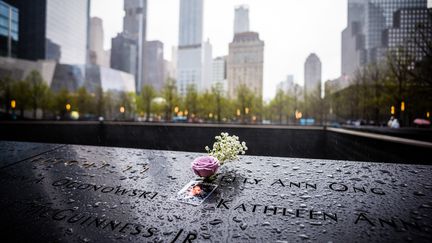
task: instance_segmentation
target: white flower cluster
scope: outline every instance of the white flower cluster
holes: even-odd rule
[[[244,154],[247,149],[245,141],[240,143],[239,137],[234,135],[230,137],[228,133],[221,133],[221,135],[215,137],[216,141],[213,145],[213,147],[211,150],[207,145],[205,148],[210,155],[215,157],[219,160],[221,165],[226,161],[232,160],[236,159],[238,154]]]

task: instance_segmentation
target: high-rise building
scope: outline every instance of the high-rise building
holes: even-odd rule
[[[177,63],[176,67],[177,73],[177,85],[180,95],[186,95],[188,85],[194,85],[198,91],[202,91],[208,88],[208,82],[211,82],[211,45],[207,42],[202,44],[203,36],[203,0],[180,0],[179,43],[177,54]]]
[[[110,63],[111,67],[134,75],[135,79],[135,91],[140,92],[144,78],[144,73],[145,65],[144,61],[145,51],[147,14],[147,0],[124,0],[124,9],[125,15],[123,19],[123,32],[118,34],[116,37],[112,38],[112,42],[110,58]]]
[[[201,83],[202,87],[201,86],[201,91],[210,90],[212,85],[212,63],[213,59],[212,54],[212,45],[211,45],[209,40],[206,41],[202,43],[202,79]]]
[[[93,64],[102,65],[106,62],[104,60],[105,58],[105,53],[103,48],[104,42],[104,36],[103,23],[101,18],[96,17],[92,17],[90,23],[89,39],[90,63]]]
[[[400,57],[407,59],[402,61],[413,62],[420,61],[426,54],[424,51],[432,41],[432,32],[430,31],[432,28],[432,9],[422,8],[417,9],[413,8],[414,9],[401,9],[397,11],[394,16],[394,23],[393,27],[386,30],[384,34],[384,44],[388,49],[390,51]]]
[[[19,10],[19,28],[18,57],[23,59],[34,60],[55,60],[61,63],[68,64],[85,64],[87,61],[89,9],[90,11],[89,0],[78,0],[74,1],[64,0],[7,0]]]
[[[18,27],[19,17],[19,12],[17,8],[8,4],[4,1],[0,1],[0,56],[13,57],[17,57],[18,41],[19,29]]]
[[[245,32],[249,32],[249,10],[248,6],[244,5],[242,5],[240,6],[235,8],[235,12],[234,29],[234,34]]]
[[[321,81],[322,77],[321,62],[318,56],[314,53],[311,53],[307,58],[304,65],[304,87],[305,97],[309,96],[307,95],[317,94],[321,95]]]
[[[223,92],[223,93],[227,92],[227,56],[221,56],[213,59],[212,66],[212,87],[216,86],[214,85],[219,85]]]
[[[391,28],[393,25],[393,17],[396,11],[400,9],[419,8],[427,8],[427,0],[397,0],[399,1],[391,0],[368,0],[365,9],[365,22],[364,26],[365,42],[365,47],[367,51],[367,61],[368,63],[382,60],[386,55],[386,49],[383,45],[383,36],[385,29]]]
[[[180,0],[180,6],[179,37],[179,47],[185,47],[190,46],[201,45],[203,38],[203,4],[204,4],[203,0]]]
[[[342,33],[342,75],[351,79],[355,71],[360,67],[366,64],[382,60],[385,58],[387,53],[386,38],[387,29],[392,28],[394,23],[394,16],[397,11],[401,9],[425,9],[427,5],[427,0],[348,0],[348,27]]]
[[[164,60],[164,84],[167,79],[175,80],[176,76],[175,62],[174,61]]]
[[[213,59],[212,70],[213,75],[212,76],[213,83],[214,83],[225,80],[227,78],[226,74],[227,70],[227,56],[221,56]]]
[[[276,90],[281,90],[285,93],[292,97],[293,97],[297,100],[302,99],[303,93],[303,88],[298,84],[294,82],[294,75],[287,75],[286,80],[283,81],[278,84]]]
[[[164,46],[162,42],[157,40],[153,41],[147,41],[145,47],[145,52],[144,61],[145,65],[144,74],[144,80],[143,85],[150,85],[154,87],[158,91],[162,90],[164,82],[164,54],[163,50]]]
[[[258,32],[244,32],[242,33],[235,34],[234,39],[229,45],[229,53],[227,63],[227,69],[228,91],[229,97],[234,98],[236,95],[240,85],[245,85],[249,88],[258,96],[263,96],[263,74],[264,52],[264,41],[260,40]]]
[[[354,72],[361,66],[366,63],[366,53],[364,41],[364,37],[363,30],[365,18],[364,19],[365,11],[365,4],[364,0],[348,0],[348,26],[344,29],[342,33],[341,50],[342,56],[341,67],[342,75],[348,76],[353,76]]]
[[[134,75],[136,77],[138,66],[138,48],[137,43],[133,40],[129,38],[125,37],[124,33],[118,33],[116,37],[112,38],[111,50],[110,67],[114,69],[120,70]]]

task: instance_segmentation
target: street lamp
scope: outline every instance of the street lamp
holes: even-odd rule
[[[15,100],[11,100],[11,104],[10,102],[11,106],[11,108],[14,109],[16,108],[16,101]]]
[[[426,117],[429,118],[430,118],[430,112],[426,112]]]
[[[71,110],[71,105],[69,103],[65,105],[66,110],[69,111]]]
[[[209,115],[209,118],[211,118],[213,117],[213,113],[209,113],[208,117]]]
[[[393,106],[391,106],[390,112],[391,110],[391,115],[394,115],[395,113],[395,107]]]
[[[295,113],[295,118],[297,119],[301,119],[302,117],[302,113],[296,110]]]
[[[239,115],[240,117],[240,109],[237,109],[236,113],[238,117]]]
[[[245,110],[245,114],[248,114],[249,112],[249,108],[246,107]]]
[[[124,113],[125,111],[125,107],[123,106],[121,106],[119,110],[121,112],[119,113]]]
[[[174,109],[174,112],[177,113],[178,113],[179,109],[179,107],[177,105]]]
[[[405,103],[403,100],[401,103],[401,110],[402,112],[405,111]]]

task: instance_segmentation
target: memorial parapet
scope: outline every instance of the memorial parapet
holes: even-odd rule
[[[178,201],[176,197],[183,187],[197,178],[191,171],[190,164],[200,154],[194,153],[70,145],[43,145],[45,153],[40,151],[29,153],[25,151],[41,149],[37,144],[1,142],[1,192],[0,211],[2,216],[1,227],[3,236],[17,241],[48,242],[274,242],[301,242],[305,241],[334,242],[401,242],[411,240],[417,242],[431,242],[432,208],[432,166],[422,165],[412,165],[252,156],[242,156],[236,161],[228,163],[220,169],[215,180],[209,183],[217,185],[198,206]],[[16,157],[14,149],[22,151],[28,159]]]

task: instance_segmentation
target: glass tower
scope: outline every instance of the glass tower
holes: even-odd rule
[[[16,57],[17,53],[18,37],[18,25],[19,21],[18,16],[18,9],[10,5],[3,1],[0,1],[0,56]]]
[[[383,34],[385,30],[393,26],[393,17],[396,11],[400,9],[417,8],[427,8],[427,0],[369,0],[366,4],[364,31],[365,37],[365,47],[368,51],[368,62],[373,62],[378,60],[384,55],[385,49],[382,44],[383,44]]]
[[[18,58],[33,60],[55,60],[64,64],[85,64],[87,60],[88,36],[89,10],[89,0],[14,0],[6,0],[12,5],[16,7],[19,11],[19,29]]]

